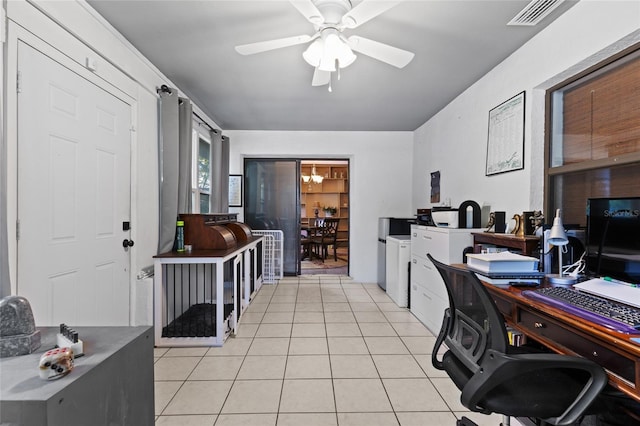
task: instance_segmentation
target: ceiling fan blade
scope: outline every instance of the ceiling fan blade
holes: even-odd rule
[[[401,2],[401,0],[389,1],[368,0],[364,0],[344,15],[342,19],[342,23],[345,28],[355,28],[383,13]]]
[[[292,5],[310,22],[313,24],[318,25],[322,24],[324,21],[324,17],[311,0],[289,0]]]
[[[313,76],[312,82],[312,86],[320,86],[325,85],[330,83],[331,73],[332,72],[320,70],[319,67],[316,67]]]
[[[260,42],[252,43],[236,46],[234,50],[243,55],[249,55],[285,47],[306,43],[316,38],[308,35],[307,35],[296,36]]]
[[[385,44],[365,38],[357,36],[352,36],[348,38],[348,45],[353,50],[378,60],[399,68],[403,68],[405,66],[412,60],[415,55],[414,53]]]

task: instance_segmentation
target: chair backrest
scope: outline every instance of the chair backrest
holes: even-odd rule
[[[322,227],[321,226],[322,232],[322,238],[335,239],[337,235],[337,231],[340,218],[325,218]]]
[[[506,352],[508,343],[504,320],[487,291],[474,273],[468,270],[457,268],[440,262],[428,255],[442,277],[448,292],[450,306],[445,315],[445,321],[439,337],[449,349],[473,374],[480,369],[480,364],[488,349],[493,349],[502,353]]]

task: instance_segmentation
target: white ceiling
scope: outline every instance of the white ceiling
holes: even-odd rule
[[[287,0],[233,1],[213,0],[190,1],[180,0],[87,0],[93,7],[224,130],[265,130],[412,131],[420,126],[473,83],[517,49],[577,1],[566,1],[535,27],[509,26],[505,25],[530,1],[526,0],[406,0],[383,14],[353,30],[344,30],[347,36],[355,34],[414,52],[416,58],[401,70],[361,54],[351,66],[342,70],[341,80],[333,82],[333,92],[328,92],[327,86],[311,87],[311,81],[314,69],[301,58],[306,45],[294,46],[248,56],[240,56],[233,48],[237,45],[315,32],[313,27]],[[361,1],[352,0],[354,7]]]

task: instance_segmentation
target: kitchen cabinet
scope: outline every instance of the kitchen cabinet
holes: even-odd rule
[[[411,312],[436,336],[441,328],[444,311],[449,305],[447,292],[441,277],[432,262],[427,257],[428,253],[436,259],[446,264],[462,263],[464,249],[473,245],[472,231],[477,233],[480,229],[464,229],[442,228],[418,225],[411,225],[411,279],[410,290]]]

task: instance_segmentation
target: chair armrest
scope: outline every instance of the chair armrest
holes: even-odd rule
[[[555,425],[567,425],[573,423],[595,399],[606,385],[608,381],[607,375],[599,365],[585,358],[555,354],[505,354],[492,350],[488,350],[479,371],[472,377],[462,390],[461,400],[464,405],[470,408],[477,407],[479,402],[497,386],[509,380],[516,379],[526,373],[551,369],[581,370],[586,372],[591,376],[575,399],[560,416],[544,420]],[[526,383],[522,383],[522,387],[526,387]]]

